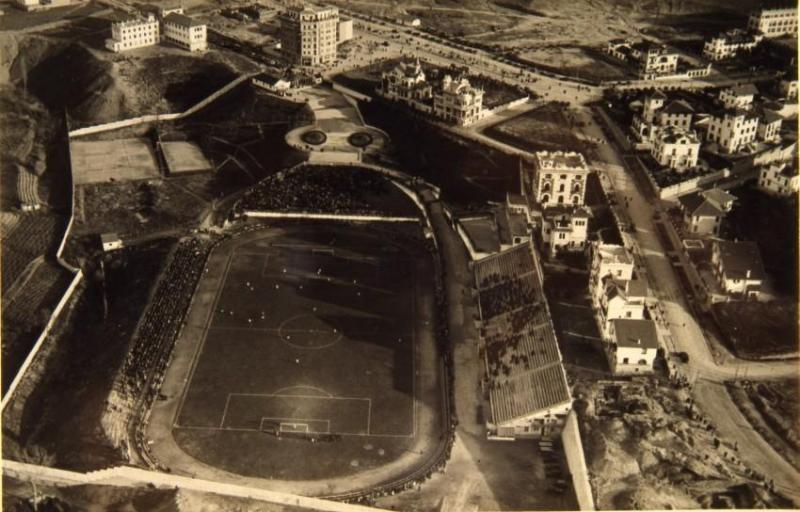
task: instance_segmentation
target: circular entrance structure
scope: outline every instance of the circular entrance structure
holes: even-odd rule
[[[369,133],[364,131],[360,131],[352,134],[348,137],[348,142],[353,146],[359,148],[363,148],[369,145],[373,142],[373,136]]]
[[[327,140],[327,135],[320,130],[311,130],[304,133],[300,136],[303,141],[309,144],[314,145],[319,145],[324,144]]]

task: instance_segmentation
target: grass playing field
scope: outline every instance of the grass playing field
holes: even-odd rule
[[[232,472],[253,476],[296,479],[331,477],[381,465],[401,455],[415,441],[417,406],[415,371],[417,332],[422,323],[416,295],[429,293],[432,269],[429,256],[420,243],[392,242],[389,235],[352,226],[316,223],[255,232],[226,241],[214,251],[197,292],[209,306],[195,358],[174,418],[173,437],[181,448],[196,459]],[[334,440],[314,443],[290,435],[295,433],[330,434]]]

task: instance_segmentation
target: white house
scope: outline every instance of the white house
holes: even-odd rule
[[[748,109],[752,107],[755,96],[758,94],[758,89],[752,84],[746,84],[724,89],[720,92],[719,99],[720,101],[726,109],[738,109],[736,108]]]
[[[610,329],[610,322],[615,319],[641,319],[645,317],[646,302],[648,295],[648,286],[642,279],[635,279],[624,281],[619,281],[607,275],[602,281],[603,292],[601,296],[597,311],[603,335],[607,339],[611,336]]]
[[[727,293],[738,298],[751,299],[758,299],[761,292],[761,287],[766,276],[757,243],[750,241],[716,241],[712,247],[712,256],[711,263],[721,288]]]
[[[590,216],[589,210],[583,207],[575,207],[564,205],[545,208],[542,214],[542,240],[549,248],[549,256],[554,256],[560,252],[571,252],[582,251],[586,245],[588,234],[588,223]]]
[[[606,244],[595,242],[592,246],[592,259],[590,273],[589,285],[593,300],[595,303],[599,302],[604,290],[603,279],[607,277],[612,277],[616,280],[621,281],[625,281],[633,279],[634,269],[634,260],[632,255],[628,249],[622,245],[610,244]]]
[[[666,126],[659,130],[655,136],[651,150],[651,155],[661,165],[674,170],[682,171],[696,166],[698,161],[700,146],[699,139],[693,130],[689,130],[675,126]]]
[[[740,53],[749,52],[753,50],[763,39],[763,35],[756,33],[751,33],[738,29],[733,29],[712,38],[704,44],[703,55],[713,61],[717,61],[731,58]]]
[[[770,165],[762,167],[759,172],[758,184],[758,188],[767,193],[778,196],[790,197],[797,194],[800,190],[800,175],[798,172],[798,165],[794,162],[789,163],[785,162],[777,162]]]
[[[757,138],[765,142],[777,142],[781,141],[780,132],[783,120],[782,116],[773,110],[765,108],[762,108],[760,112],[760,117],[757,129]]]
[[[251,81],[253,85],[261,88],[279,95],[284,95],[290,91],[292,86],[292,82],[286,78],[270,75],[266,73],[260,73],[253,77]]]
[[[165,41],[189,51],[203,51],[207,50],[207,31],[206,24],[200,21],[178,13],[174,12],[164,16],[162,23],[162,32]]]
[[[480,120],[485,116],[486,112],[483,108],[483,102],[484,90],[471,86],[467,78],[453,79],[450,75],[446,75],[439,87],[434,89],[433,98],[433,113],[439,118],[459,126],[468,126]]]
[[[655,321],[642,319],[615,319],[610,322],[610,333],[613,341],[608,345],[607,352],[612,373],[616,375],[624,375],[649,373],[653,371],[653,364],[658,353],[659,343]]]
[[[155,16],[151,14],[145,17],[141,16],[132,17],[121,21],[111,23],[111,38],[105,40],[105,44],[106,48],[114,52],[120,52],[155,45],[159,43],[160,38],[159,23]]]
[[[678,202],[684,214],[684,222],[689,233],[696,235],[719,235],[723,219],[731,209],[736,197],[718,188],[712,189],[679,197]]]

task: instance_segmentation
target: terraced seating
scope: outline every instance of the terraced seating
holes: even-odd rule
[[[500,283],[518,278],[536,270],[533,257],[527,244],[521,244],[511,249],[486,258],[482,259],[475,263],[475,276],[478,289],[482,290]]]
[[[164,371],[175,340],[180,330],[184,315],[191,301],[193,291],[202,273],[211,243],[193,239],[180,242],[162,275],[150,304],[141,322],[123,366],[122,374],[125,391],[137,396],[148,391],[145,387],[150,376]]]
[[[38,178],[35,174],[30,172],[23,168],[20,168],[17,177],[17,188],[21,203],[23,207],[38,208],[41,206],[41,201],[38,192]]]

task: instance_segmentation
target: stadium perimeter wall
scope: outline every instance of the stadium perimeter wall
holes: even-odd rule
[[[2,460],[3,474],[25,481],[46,482],[54,486],[67,487],[82,485],[109,485],[119,487],[141,487],[150,485],[159,488],[172,488],[210,493],[237,498],[252,499],[287,506],[298,507],[312,511],[333,512],[366,512],[380,510],[370,507],[301,496],[261,489],[222,483],[124,466],[101,470],[88,473],[82,473],[6,460]]]
[[[572,481],[580,510],[586,510],[591,511],[595,510],[595,506],[591,487],[589,481],[587,467],[585,461],[583,448],[578,424],[577,415],[573,409],[568,415],[561,433],[562,442],[566,456],[568,467],[572,477]]]
[[[332,214],[301,212],[283,212],[265,211],[245,210],[242,214],[249,217],[260,218],[301,219],[316,220],[329,220],[344,221],[367,222],[373,222],[377,221],[384,222],[417,222],[420,220],[415,217],[403,217],[372,215],[360,215]]]

